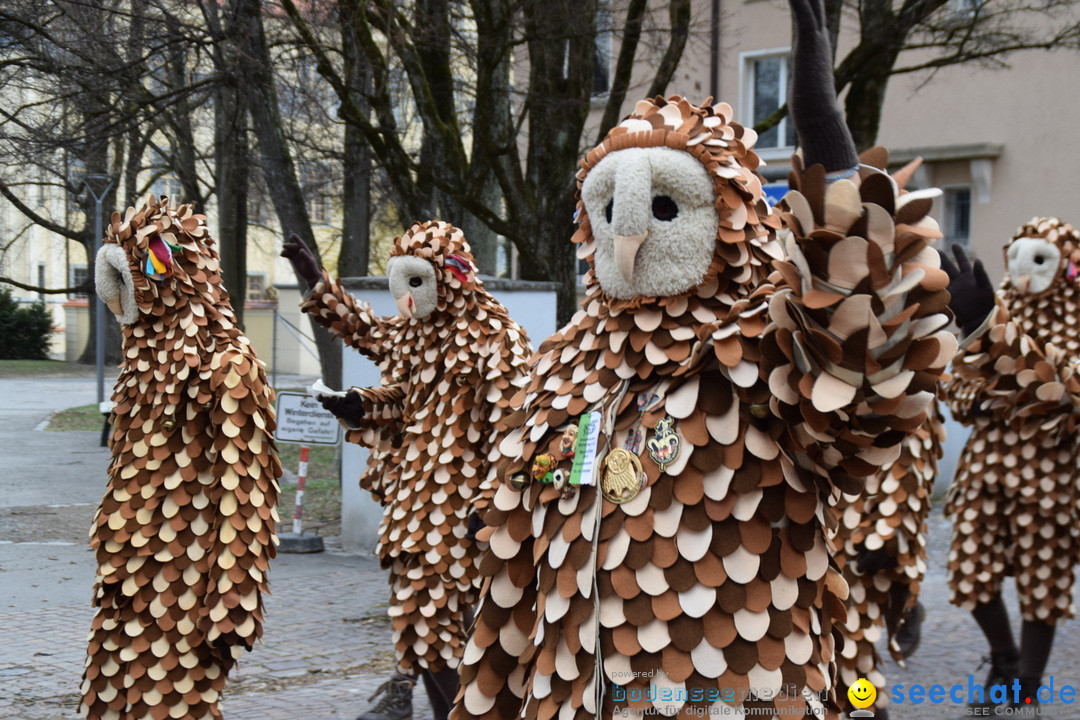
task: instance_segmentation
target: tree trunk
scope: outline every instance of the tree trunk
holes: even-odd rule
[[[338,274],[343,277],[367,276],[369,272],[370,250],[370,197],[372,162],[371,150],[360,129],[348,122],[344,129],[343,178],[343,217],[342,240],[338,262]],[[360,20],[354,16],[357,6],[341,2],[338,7],[342,34],[345,68],[345,81],[364,114],[371,112],[365,99],[370,92],[370,68],[356,40],[354,26]]]
[[[576,307],[576,257],[570,239],[574,230],[573,215],[573,189],[580,151],[579,143],[590,105],[595,61],[596,0],[526,0],[523,7],[530,59],[530,71],[528,97],[529,119],[529,153],[526,186],[531,188],[536,200],[533,230],[539,244],[533,258],[537,268],[522,268],[522,276],[527,279],[539,276],[560,283],[557,314],[560,326],[568,321]]]
[[[264,177],[284,236],[299,235],[314,253],[318,262],[319,255],[305,201],[286,139],[272,73],[272,63],[263,27],[260,0],[230,0],[237,52],[237,77],[243,91],[261,153]],[[315,322],[314,318],[309,318],[319,354],[323,380],[333,388],[341,385],[341,343]],[[297,277],[298,284],[303,278]]]
[[[215,168],[217,200],[217,238],[220,250],[222,282],[230,294],[238,325],[243,328],[247,283],[246,261],[248,168],[250,160],[242,95],[232,82],[222,85],[217,92],[217,101],[215,107]]]

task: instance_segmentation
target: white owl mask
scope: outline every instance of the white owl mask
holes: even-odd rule
[[[666,147],[625,148],[607,155],[589,171],[582,184],[581,195],[596,242],[595,265],[598,283],[610,295],[621,300],[639,296],[662,297],[680,294],[699,284],[707,273],[714,255],[719,221],[714,184],[703,164],[686,152]]]
[[[1037,294],[1049,289],[1058,273],[1061,263],[1061,251],[1054,243],[1044,238],[1030,237],[1023,237],[1015,240],[1009,245],[1006,255],[1010,283],[1021,293]]]
[[[391,257],[388,262],[389,287],[401,314],[408,318],[414,317],[421,318],[428,316],[436,309],[438,301],[438,291],[435,270],[430,262],[418,257],[404,255]]]
[[[121,246],[115,243],[106,243],[98,252],[95,265],[95,283],[97,295],[116,316],[120,324],[125,325],[133,323],[137,320],[139,312],[135,297],[134,284],[126,252]]]

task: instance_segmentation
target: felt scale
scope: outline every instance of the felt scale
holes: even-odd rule
[[[325,273],[300,306],[331,332],[378,364],[385,384],[372,388],[354,388],[363,400],[364,414],[355,425],[345,423],[347,440],[372,448],[368,466],[359,483],[384,506],[377,551],[382,565],[390,570],[390,609],[398,671],[405,673],[459,666],[467,634],[466,613],[477,600],[481,578],[478,566],[482,545],[467,535],[469,515],[486,511],[494,488],[496,430],[512,410],[512,399],[524,382],[531,349],[526,335],[475,275],[470,248],[461,230],[445,222],[417,223],[394,241],[390,257],[411,257],[430,262],[435,271],[438,295],[435,310],[425,317],[378,317]],[[541,477],[549,472],[538,459]]]
[[[946,510],[956,526],[947,567],[953,603],[968,609],[997,597],[1006,575],[1015,575],[1023,619],[1051,623],[1073,616],[1072,589],[1078,546],[1076,531],[1078,459],[1075,436],[1080,418],[1080,378],[1076,377],[1080,356],[1080,291],[1074,276],[1080,257],[1080,232],[1058,218],[1035,218],[1019,228],[1011,240],[1042,239],[1059,250],[1061,258],[1049,288],[1039,293],[1020,292],[1011,282],[1011,272],[1003,279],[988,330],[964,349],[954,364],[954,378],[947,386],[947,398],[954,417],[973,427],[947,497]]]
[[[262,364],[235,323],[228,293],[221,283],[218,257],[202,217],[189,205],[174,206],[151,195],[146,203],[111,217],[99,262],[122,249],[122,274],[131,321],[122,320],[122,364],[114,391],[108,486],[89,534],[99,567],[92,600],[95,607],[82,686],[81,713],[94,720],[153,717],[221,718],[218,702],[235,660],[261,637],[268,566],[275,554],[279,463],[272,436],[275,426],[273,395]]]

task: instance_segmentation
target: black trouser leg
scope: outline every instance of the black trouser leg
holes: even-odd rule
[[[435,720],[447,720],[457,694],[459,682],[458,671],[445,667],[435,672],[424,671],[422,675],[432,708]]]
[[[1041,682],[1052,649],[1056,625],[1038,621],[1024,620],[1021,627],[1021,634],[1019,676],[1023,695],[1032,699],[1031,705],[1037,704],[1036,692]],[[1023,697],[1020,703],[1025,703]]]
[[[1008,665],[1015,665],[1019,654],[1012,632],[1008,612],[1000,593],[995,599],[987,603],[977,605],[972,614],[990,644],[991,656],[996,665],[1000,661]]]

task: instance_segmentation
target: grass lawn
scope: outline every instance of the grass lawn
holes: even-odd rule
[[[54,413],[50,419],[47,431],[100,431],[103,426],[103,416],[99,411],[96,403],[71,408]]]
[[[339,447],[311,446],[309,454],[308,475],[305,486],[302,528],[304,532],[314,532],[326,536],[340,535],[341,496],[339,466]],[[296,483],[282,483],[278,508],[283,530],[291,531],[295,505]],[[300,445],[282,443],[279,447],[280,458],[284,469],[294,476],[298,470]]]
[[[0,360],[0,378],[15,378],[35,376],[40,377],[52,376],[57,377],[85,376],[94,374],[94,367],[77,363],[52,360]]]

